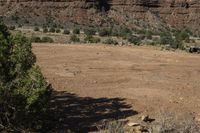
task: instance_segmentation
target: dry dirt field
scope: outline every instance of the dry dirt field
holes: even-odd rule
[[[157,48],[141,46],[141,47],[126,47],[98,45],[86,45],[34,44],[33,49],[37,57],[37,62],[48,81],[52,84],[53,87],[59,94],[66,93],[67,103],[60,103],[65,105],[73,103],[70,107],[71,111],[72,112],[65,114],[74,117],[69,120],[68,127],[71,124],[75,124],[82,128],[76,130],[85,131],[92,131],[95,123],[105,119],[112,119],[125,118],[131,120],[137,120],[142,114],[148,114],[155,119],[157,114],[160,110],[164,110],[167,112],[174,112],[178,114],[188,114],[197,119],[200,114],[200,56],[196,54],[190,54],[183,52],[162,51]]]

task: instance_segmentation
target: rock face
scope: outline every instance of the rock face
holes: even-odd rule
[[[67,24],[74,23],[84,25],[90,25],[107,26],[115,24],[124,25],[134,28],[145,28],[158,29],[164,26],[168,26],[175,27],[181,29],[186,28],[190,30],[195,33],[199,33],[200,17],[200,0],[2,0],[0,3],[0,15],[4,17],[8,20],[22,21],[26,23],[33,23],[37,24],[43,23],[47,23],[50,21],[56,22],[62,24]]]

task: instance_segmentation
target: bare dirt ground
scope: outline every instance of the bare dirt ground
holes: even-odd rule
[[[154,118],[160,110],[164,110],[168,112],[174,112],[178,114],[188,114],[192,117],[197,117],[200,112],[200,55],[194,55],[183,52],[178,52],[162,51],[157,48],[147,47],[123,47],[99,45],[64,45],[42,44],[33,44],[33,50],[37,57],[37,62],[47,79],[53,86],[57,92],[66,93],[75,99],[80,98],[73,105],[80,106],[80,110],[73,111],[74,113],[79,113],[82,117],[71,119],[71,123],[79,124],[79,128],[83,122],[88,123],[81,127],[88,131],[92,131],[93,123],[109,118],[125,116],[126,119],[133,120],[144,114],[148,114]],[[127,115],[122,109],[135,110]],[[98,115],[98,121],[92,114]],[[108,112],[115,110],[114,114]],[[67,114],[72,116],[73,112]],[[122,114],[118,115],[120,111]],[[77,123],[81,121],[82,119],[82,123]]]

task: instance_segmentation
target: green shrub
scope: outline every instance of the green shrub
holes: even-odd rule
[[[76,28],[74,29],[73,30],[73,34],[80,34],[80,29]]]
[[[177,49],[184,49],[183,43],[182,40],[183,42],[181,35],[177,34],[176,35],[174,39],[171,34],[172,33],[166,32],[165,32],[161,34],[160,39],[160,43],[165,45],[168,44],[172,47],[170,48]]]
[[[52,38],[50,37],[42,37],[41,42],[46,43],[53,43],[54,42]]]
[[[127,40],[131,43],[135,45],[140,45],[141,43],[141,41],[142,37],[135,36],[131,35],[132,36],[128,36]]]
[[[35,27],[34,30],[35,31],[40,31],[39,27]]]
[[[17,28],[15,26],[11,26],[10,25],[9,30],[15,30]]]
[[[31,42],[39,43],[42,42],[41,38],[36,36],[32,36],[31,38]]]
[[[70,41],[75,42],[80,42],[80,37],[79,39],[76,35],[72,35],[71,37],[70,35]]]
[[[55,31],[56,31],[54,27],[51,27],[49,30],[49,32],[55,33]]]
[[[22,28],[23,25],[22,24],[18,24],[18,28]]]
[[[35,64],[36,58],[31,49],[31,45],[30,40],[23,36],[19,34],[14,36],[11,36],[7,29],[7,27],[1,23],[0,24],[0,83],[0,125],[4,127],[5,132],[20,132],[23,128],[31,130],[31,129],[36,130],[42,129],[45,123],[44,120],[44,116],[47,112],[51,94],[51,90],[41,72],[39,68]]]
[[[93,28],[87,28],[89,29],[84,29],[84,33],[88,36],[95,35],[96,34],[96,30]]]
[[[102,28],[104,29],[100,29],[99,32],[99,36],[110,36],[112,32],[111,29],[107,28]]]
[[[106,39],[103,43],[105,44],[109,44],[118,45],[118,42],[115,40],[111,38]]]
[[[172,36],[171,33],[167,32],[163,32],[162,34],[161,32],[160,39],[160,43],[165,45],[168,44],[172,44],[173,42],[174,41]]]
[[[60,29],[56,29],[56,33],[60,33],[62,31]]]
[[[63,34],[70,34],[70,31],[66,29],[63,31]]]
[[[126,132],[125,125],[123,122],[118,121],[114,121],[112,122],[108,122],[104,124],[102,124],[104,125],[100,127],[96,127],[98,128],[98,132],[101,133],[125,133]]]
[[[127,36],[132,35],[132,32],[129,28],[125,27],[121,27],[119,35],[122,37],[126,37]]]
[[[47,33],[48,32],[48,28],[44,27],[43,29],[43,33]]]
[[[31,37],[31,42],[40,43],[53,43],[54,42],[52,38],[50,37],[43,37],[41,38],[36,36],[32,36],[34,37]]]
[[[190,35],[185,31],[180,31],[182,32],[177,32],[175,35],[176,39],[182,41],[188,41],[190,37]]]
[[[151,40],[152,38],[153,33],[151,31],[147,31],[146,30],[145,35],[146,38]]]
[[[84,40],[89,43],[98,43],[102,40],[100,38],[91,36],[92,35],[90,35],[86,36],[86,38]]]

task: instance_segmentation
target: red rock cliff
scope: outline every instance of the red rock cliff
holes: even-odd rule
[[[132,27],[146,28],[150,28],[155,29],[162,28],[162,26],[166,25],[178,28],[187,28],[191,30],[196,33],[198,32],[198,28],[200,24],[200,2],[197,0],[2,0],[0,6],[0,15],[8,18],[12,18],[14,16],[18,16],[18,18],[30,23],[46,23],[50,19],[53,21],[58,22],[62,24],[72,23],[76,23],[84,25],[103,25],[122,24]]]

